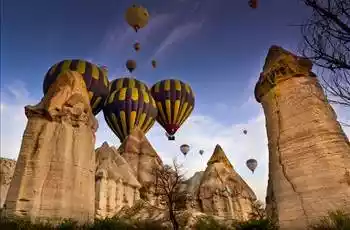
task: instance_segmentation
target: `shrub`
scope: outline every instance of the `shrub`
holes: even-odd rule
[[[19,218],[15,219],[3,218],[3,216],[0,220],[0,229],[9,230],[55,230],[53,229],[62,230],[116,230],[114,229],[123,230],[135,230],[139,229],[144,230],[166,230],[167,228],[157,221],[139,221],[141,220],[133,221],[129,221],[118,217],[108,218],[101,220],[95,220],[94,224],[90,224],[80,225],[75,221],[69,220],[65,220],[60,224],[55,227],[47,222],[46,224],[40,223],[32,223],[28,220],[20,219]]]
[[[236,229],[239,230],[274,230],[278,229],[274,223],[268,219],[252,219],[254,220],[249,220],[244,222],[240,222],[236,224]]]
[[[207,216],[199,218],[195,226],[196,229],[199,230],[228,230],[235,229],[230,226],[226,226],[215,219],[213,217],[209,216]]]
[[[326,216],[322,218],[316,223],[310,225],[309,228],[311,230],[350,230],[350,214],[344,211],[342,211],[338,210],[338,211],[329,212],[328,216]]]

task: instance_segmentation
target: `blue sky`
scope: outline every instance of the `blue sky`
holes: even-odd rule
[[[151,85],[159,80],[170,77],[174,77],[190,83],[196,95],[196,106],[192,116],[178,133],[176,142],[167,142],[163,131],[157,124],[147,135],[165,162],[169,162],[175,156],[182,162],[189,176],[196,170],[203,170],[216,144],[221,144],[237,170],[256,192],[260,198],[264,199],[267,177],[267,147],[263,113],[261,107],[253,98],[253,89],[262,67],[268,48],[274,43],[295,52],[300,41],[300,29],[292,24],[299,24],[311,13],[299,0],[261,0],[258,9],[254,10],[248,7],[248,1],[214,0],[170,0],[164,1],[146,0],[136,2],[147,8],[151,16],[148,26],[136,33],[124,22],[124,11],[134,2],[121,0],[33,0],[29,1],[15,0],[3,0],[1,42],[1,156],[17,158],[26,119],[23,110],[23,105],[37,103],[42,96],[42,83],[44,75],[50,66],[65,58],[80,58],[108,66],[110,80],[128,74],[124,66],[125,61],[130,58],[137,60],[138,68],[133,72],[135,77]],[[107,127],[101,115],[99,115],[100,127],[97,134],[97,147],[105,140],[112,144],[118,145],[119,141]],[[243,164],[251,156],[259,160],[259,167],[253,177]],[[193,148],[186,160],[179,154],[178,146],[183,143],[189,143]],[[133,52],[132,45],[135,41],[141,42],[141,50],[137,53]],[[154,57],[158,63],[158,69],[152,69],[150,62]],[[198,153],[199,148],[205,150],[204,156],[200,157]],[[248,129],[248,135],[242,135],[242,129]]]

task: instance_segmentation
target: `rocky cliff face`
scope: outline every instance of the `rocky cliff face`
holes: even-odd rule
[[[329,211],[337,209],[343,209],[350,210],[350,185],[349,181],[350,159],[350,146],[349,141],[336,119],[336,114],[328,103],[315,75],[311,71],[312,65],[311,61],[297,56],[277,46],[272,46],[268,53],[263,70],[255,89],[256,100],[261,103],[265,112],[269,152],[269,173],[268,192],[266,200],[268,214],[277,219],[281,229],[306,229],[306,225],[324,215]]]
[[[22,143],[14,174],[5,203],[5,215],[12,216],[28,217],[33,220],[49,219],[53,221],[62,218],[71,218],[83,222],[94,220],[94,181],[95,175],[94,136],[97,126],[97,122],[91,112],[88,93],[82,76],[78,72],[67,71],[51,86],[48,92],[39,104],[35,106],[26,106],[25,110],[28,121],[23,136]]]
[[[153,203],[157,201],[153,195],[155,190],[155,186],[149,186],[149,184],[156,184],[156,179],[151,170],[155,167],[163,167],[163,164],[160,158],[154,149],[141,130],[136,127],[124,141],[118,150],[125,160],[126,160],[133,170],[138,181],[141,184],[140,195],[141,198]]]
[[[6,198],[7,194],[13,175],[15,169],[16,161],[14,160],[3,158],[1,156],[0,161],[0,208],[2,208]]]
[[[134,205],[136,201],[140,199],[139,192],[141,185],[137,180],[132,169],[115,147],[109,145],[105,142],[100,148],[96,149],[96,169],[95,200],[96,218],[100,218],[111,217],[117,214],[124,206],[130,207]]]
[[[219,145],[217,145],[212,156],[208,162],[206,170],[203,172],[198,172],[191,178],[187,181],[183,187],[188,193],[186,209],[193,209],[207,214],[230,219],[244,220],[249,218],[249,214],[253,211],[252,206],[252,202],[256,200],[256,196],[251,189],[237,173],[227,158],[225,153]]]

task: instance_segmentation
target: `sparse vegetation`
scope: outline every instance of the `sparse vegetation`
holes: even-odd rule
[[[12,220],[2,217],[0,220],[0,229],[9,230],[55,230],[53,229],[62,230],[112,230],[116,229],[121,230],[135,230],[139,229],[148,230],[165,230],[170,229],[161,222],[157,221],[149,221],[133,220],[133,221],[117,217],[102,219],[104,220],[95,220],[94,224],[79,225],[75,222],[70,220],[65,221],[56,227],[49,224],[38,223],[34,224],[27,220],[21,219]],[[232,221],[228,221],[222,222],[217,220],[211,216],[207,216],[199,218],[194,228],[198,230],[277,230],[278,228],[269,220],[265,218],[259,219],[254,219],[242,222]],[[309,230],[350,230],[350,214],[343,211],[333,211],[335,212],[330,212],[328,216],[322,218],[316,223],[309,226]]]
[[[155,221],[132,221],[116,217],[103,219],[104,220],[95,220],[94,224],[77,225],[79,224],[75,221],[67,220],[63,221],[59,226],[53,227],[53,225],[49,224],[38,223],[36,224],[24,219],[19,219],[13,220],[2,217],[0,221],[0,229],[9,230],[57,230],[116,230],[114,229],[123,230],[135,230],[139,229],[144,230],[164,230],[168,229],[159,222]]]
[[[318,221],[318,223],[311,224],[309,227],[310,230],[350,230],[350,213],[343,211],[337,210],[339,211],[329,212],[329,215],[322,218]]]

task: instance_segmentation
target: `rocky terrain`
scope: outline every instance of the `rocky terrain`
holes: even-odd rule
[[[0,207],[2,207],[5,201],[10,184],[10,183],[12,179],[16,164],[16,161],[14,160],[3,158],[1,156],[0,161]]]

